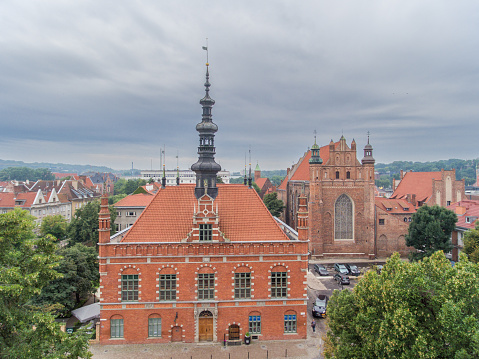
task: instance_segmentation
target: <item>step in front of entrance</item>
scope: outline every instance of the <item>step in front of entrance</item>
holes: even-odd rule
[[[228,346],[232,346],[241,345],[242,344],[242,340],[227,340],[227,344]]]

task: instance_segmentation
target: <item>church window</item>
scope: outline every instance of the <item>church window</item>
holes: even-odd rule
[[[211,241],[212,239],[212,224],[199,224],[199,240],[202,241]]]
[[[350,179],[350,173],[348,170],[346,173],[346,178],[349,179]]]
[[[340,195],[335,204],[335,239],[353,239],[353,204],[350,198],[345,194]]]
[[[336,171],[336,179],[339,179],[339,171]]]

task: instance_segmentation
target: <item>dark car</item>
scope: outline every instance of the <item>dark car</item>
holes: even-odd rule
[[[335,263],[334,266],[334,270],[339,273],[347,275],[350,273],[344,264]]]
[[[329,274],[327,270],[324,265],[320,264],[314,264],[313,266],[313,270],[321,276],[328,276]]]
[[[333,278],[339,283],[337,284],[348,285],[350,284],[350,280],[348,276],[340,273],[336,273]]]
[[[318,295],[318,297],[313,305],[312,313],[313,317],[325,318],[326,314],[326,310],[328,299],[329,298],[325,295]]]
[[[357,266],[352,264],[345,264],[345,266],[348,270],[349,274],[355,276],[359,276],[360,274],[360,272]]]

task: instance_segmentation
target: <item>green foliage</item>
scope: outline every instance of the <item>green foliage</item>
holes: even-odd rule
[[[274,192],[273,193],[267,194],[264,196],[263,201],[265,205],[273,216],[278,217],[281,215],[284,207],[284,205],[283,201],[277,198],[277,194],[278,193]]]
[[[244,184],[244,177],[240,177],[236,178],[231,178],[230,181],[231,184]]]
[[[63,216],[59,215],[54,215],[52,216],[48,216],[43,218],[40,228],[40,232],[41,236],[45,236],[49,234],[56,238],[58,240],[62,240],[66,238],[66,233],[68,224],[66,220]]]
[[[261,191],[261,190],[258,185],[254,182],[252,182],[252,186],[256,191],[259,195]]]
[[[479,263],[479,221],[476,220],[475,229],[471,229],[465,232],[463,240],[464,242],[464,251],[468,256],[471,261],[475,263]]]
[[[452,211],[436,205],[432,206],[425,205],[419,208],[412,216],[412,221],[409,226],[408,234],[406,236],[406,244],[415,248],[417,251],[410,254],[412,260],[418,260],[431,255],[438,250],[442,250],[446,253],[452,250],[451,238],[451,234],[455,227],[457,220],[457,215]]]
[[[82,243],[86,245],[92,246],[97,244],[99,236],[98,235],[99,219],[100,201],[93,201],[82,207],[76,211],[67,230],[68,235],[71,244],[78,243]],[[113,224],[116,218],[116,211],[113,206],[109,206],[110,211],[111,223]],[[111,234],[115,233],[114,229],[112,224]]]
[[[119,194],[117,195],[110,196],[109,195],[108,200],[109,205],[115,204],[116,203],[127,196],[126,194]]]
[[[391,188],[392,186],[392,182],[390,177],[386,175],[381,175],[379,179],[375,181],[376,186],[382,188]]]
[[[1,170],[0,173],[0,180],[5,181],[12,180],[23,181],[30,180],[28,181],[47,180],[54,180],[55,177],[48,168],[40,168],[36,169],[25,167],[9,167]]]
[[[95,287],[99,285],[99,271],[97,255],[96,251],[94,247],[87,247],[82,244],[76,244],[72,247],[64,248],[57,251],[57,254],[62,257],[59,264],[57,271],[63,275],[62,278],[58,278],[52,281],[42,289],[41,293],[35,300],[35,304],[54,306],[60,303],[58,313],[62,315],[66,315],[80,303],[82,299],[87,299],[89,295],[95,291]]]
[[[131,194],[139,187],[140,187],[147,184],[146,180],[142,179],[131,179],[125,180],[124,178],[120,178],[115,184],[114,189],[114,193],[115,195],[120,194],[125,194],[127,195]]]
[[[380,358],[479,358],[479,267],[463,257],[453,268],[442,252],[439,251],[421,261],[409,263],[401,260],[397,252],[388,260],[379,276],[376,271],[369,270],[353,290],[335,291],[328,304],[328,321],[329,327],[325,347],[325,357],[338,359],[361,358],[373,359]]]
[[[221,177],[219,176],[217,176],[217,183],[222,184],[224,183]]]
[[[56,246],[54,238],[50,236],[36,238],[33,232],[34,224],[34,218],[25,211],[17,209],[5,214],[0,214],[0,358],[7,358],[86,358],[90,359],[91,355],[88,351],[88,338],[82,333],[69,335],[61,331],[53,316],[44,307],[40,310],[29,304],[33,296],[38,295],[44,286],[51,281],[62,277],[54,268],[58,266],[59,258],[55,253]]]
[[[278,187],[281,183],[285,177],[286,175],[286,174],[282,176],[280,175],[276,175],[269,177],[270,181],[274,186]]]

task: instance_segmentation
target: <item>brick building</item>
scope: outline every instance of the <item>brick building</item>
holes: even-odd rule
[[[254,181],[258,186],[260,190],[259,194],[262,199],[265,195],[276,191],[275,187],[268,178],[262,178],[261,175],[261,170],[259,166],[259,164],[257,164],[255,169],[254,172]]]
[[[209,96],[209,76],[207,67],[206,78],[206,95],[200,102],[203,107],[203,121],[196,126],[200,138],[199,159],[191,168],[196,174],[196,185],[181,184],[176,186],[163,185],[126,235],[109,238],[110,223],[106,197],[101,200],[99,246],[101,305],[100,342],[104,344],[224,341],[239,342],[248,331],[257,340],[294,339],[307,338],[307,286],[306,282],[308,246],[307,237],[307,217],[302,219],[298,239],[288,237],[267,210],[257,193],[250,185],[216,184],[216,174],[221,168],[214,160],[214,135],[218,127],[212,122],[211,111],[214,102]]]

